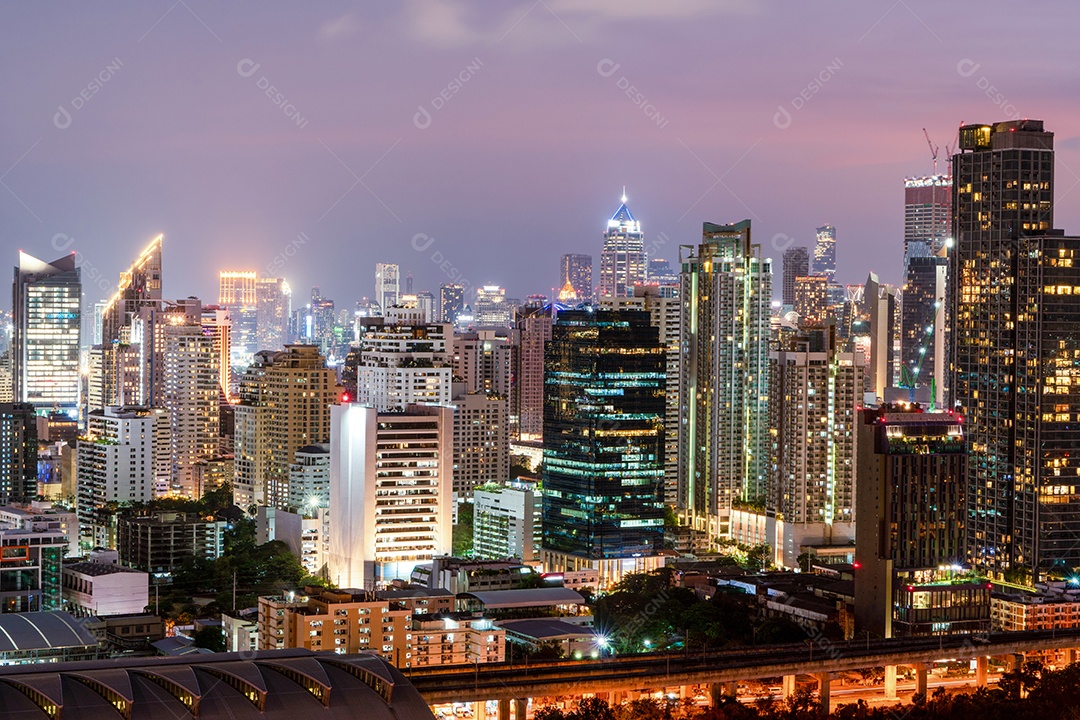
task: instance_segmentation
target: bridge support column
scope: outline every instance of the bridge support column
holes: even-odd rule
[[[830,673],[826,672],[823,672],[814,674],[819,684],[819,698],[822,708],[822,714],[827,716],[830,711],[830,700],[831,680]]]
[[[783,699],[787,699],[793,697],[796,691],[796,675],[784,675],[782,683],[782,693]]]
[[[1006,656],[1005,657],[1007,671],[1014,672],[1022,668],[1025,658],[1024,653],[1019,652],[1017,653],[1012,653]]]
[[[927,697],[928,689],[928,663],[915,663],[913,667],[915,671],[916,685],[915,692],[924,696]]]
[[[978,656],[976,659],[976,686],[980,688],[987,686],[988,668],[988,658],[985,656]]]
[[[1077,652],[1078,652],[1076,648],[1070,648],[1065,651],[1065,659],[1066,663],[1071,665],[1077,662]]]
[[[498,720],[510,720],[511,714],[511,701],[506,699],[500,699],[498,702]],[[474,719],[475,720],[484,720],[482,719]]]
[[[610,694],[610,698],[609,703],[612,708],[614,708],[622,704],[627,698],[625,697],[626,693],[619,691],[612,691]]]
[[[486,703],[483,701],[477,701],[472,703],[473,717],[478,720],[484,720],[486,717]]]
[[[885,665],[885,676],[884,680],[885,686],[885,698],[891,700],[897,699],[897,665]]]
[[[527,709],[529,700],[526,698],[518,698],[514,700],[514,714],[515,720],[526,720]]]
[[[720,683],[712,683],[709,687],[710,700],[713,707],[719,706],[725,697],[736,698],[738,692],[737,681],[727,681]]]

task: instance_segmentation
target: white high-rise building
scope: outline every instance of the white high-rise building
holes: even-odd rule
[[[168,484],[171,477],[171,454],[169,412],[161,408],[133,407],[108,407],[88,414],[86,435],[78,441],[76,465],[76,507],[83,536],[93,546],[110,546],[105,530],[97,521],[95,511],[109,503],[144,503],[153,500],[156,486]]]
[[[400,293],[400,272],[398,264],[382,263],[376,263],[375,288],[375,300],[380,306],[384,315],[390,307],[398,304]]]
[[[451,360],[452,326],[448,324],[394,324],[371,328],[361,339],[361,358],[357,373],[357,402],[382,411],[400,411],[410,404],[419,403],[446,405],[451,402],[453,368]]]
[[[513,318],[514,306],[507,300],[505,288],[495,285],[487,285],[477,288],[475,301],[472,307],[473,311],[472,325],[476,327],[509,327]]]
[[[647,274],[647,257],[644,246],[644,239],[640,222],[636,220],[626,205],[626,194],[615,214],[608,220],[604,235],[603,249],[600,258],[600,267],[598,297],[616,296],[625,297],[633,296],[634,286],[645,283]]]
[[[473,536],[474,556],[479,559],[490,559],[518,558],[525,563],[539,562],[542,539],[542,506],[540,494],[534,482],[516,481],[505,485],[487,485],[477,488],[474,493],[474,527]]]
[[[329,564],[329,579],[339,587],[370,589],[394,579],[408,579],[415,565],[451,552],[453,485],[453,408],[411,405],[401,413],[386,413],[355,403],[331,408]]]
[[[288,505],[303,514],[317,515],[317,509],[329,507],[330,448],[328,444],[314,444],[299,448],[294,455],[294,462],[289,469],[289,482]]]

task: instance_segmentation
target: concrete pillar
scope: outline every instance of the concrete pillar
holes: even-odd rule
[[[985,656],[978,656],[976,659],[976,684],[979,688],[987,686],[988,668],[988,658]]]
[[[891,700],[897,699],[897,665],[887,665],[885,668],[885,698]]]
[[[609,703],[612,708],[614,708],[622,704],[627,698],[624,697],[625,693],[618,691],[611,691]]]
[[[738,685],[737,681],[729,681],[722,683],[722,695],[730,697],[737,698],[738,694]]]
[[[527,698],[519,698],[514,700],[514,712],[515,720],[526,720],[527,707],[529,702]]]
[[[486,717],[486,703],[483,701],[477,701],[472,703],[472,707],[474,720],[484,720]]]
[[[1065,651],[1065,660],[1067,664],[1073,664],[1077,662],[1077,648],[1070,648]]]
[[[510,720],[511,714],[511,701],[507,699],[500,699],[498,702],[498,720]],[[474,717],[474,720],[482,720],[484,719]]]
[[[796,675],[784,675],[782,685],[782,695],[785,700],[794,696],[796,691]]]
[[[823,715],[828,715],[830,711],[830,686],[831,680],[829,672],[815,673],[815,677],[819,684],[819,698],[822,708]]]
[[[916,681],[916,685],[915,692],[921,694],[925,697],[928,696],[928,667],[927,663],[915,663],[914,666]]]
[[[1019,652],[1017,653],[1011,653],[1005,657],[1007,671],[1012,672],[1016,671],[1022,668],[1025,658],[1025,653]]]

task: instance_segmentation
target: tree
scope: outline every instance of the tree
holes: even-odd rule
[[[452,553],[454,557],[472,557],[473,551],[474,505],[470,503],[459,503],[457,515],[458,521],[453,527],[452,534]]]
[[[214,652],[225,652],[225,639],[221,628],[213,627],[203,627],[195,632],[193,636],[193,644],[197,647],[208,649]]]

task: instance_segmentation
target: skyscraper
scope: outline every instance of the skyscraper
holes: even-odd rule
[[[607,222],[600,262],[600,273],[598,293],[599,297],[611,296],[624,297],[633,296],[633,286],[646,282],[646,256],[640,222],[635,219],[626,205],[626,195],[613,216]]]
[[[592,256],[584,254],[567,254],[562,256],[561,263],[561,270],[559,287],[565,287],[568,283],[573,289],[579,302],[589,302],[593,295],[593,286],[592,281],[593,277]]]
[[[899,379],[898,343],[900,338],[899,327],[901,303],[901,293],[894,286],[881,283],[875,273],[870,273],[863,289],[863,308],[868,321],[870,359],[867,369],[867,391],[873,394],[878,401],[884,401],[886,388],[895,387]]]
[[[456,323],[458,315],[464,307],[464,293],[465,287],[453,283],[440,286],[439,303],[439,312],[436,321],[444,323]]]
[[[38,435],[34,406],[28,403],[17,402],[13,403],[0,403],[0,504],[6,505],[15,500],[32,499],[37,496]]]
[[[256,271],[220,271],[218,305],[227,310],[231,321],[230,339],[231,355],[228,365],[243,368],[250,364],[253,353],[262,348],[257,347],[258,313],[258,280]]]
[[[220,348],[215,348],[214,338],[197,324],[174,324],[164,329],[164,385],[161,405],[169,414],[170,426],[172,477],[172,490],[189,497],[196,497],[198,484],[195,475],[195,465],[201,460],[213,457],[217,451],[220,428],[219,404],[220,398]]]
[[[988,629],[990,585],[963,574],[965,518],[965,471],[967,447],[961,418],[951,413],[934,413],[885,406],[861,411],[858,421],[858,474],[855,593],[857,633],[866,631],[884,637],[972,632]]]
[[[826,225],[816,229],[816,242],[813,259],[812,274],[825,276],[830,284],[835,281],[836,263],[836,229],[832,226]]]
[[[636,560],[656,555],[662,549],[663,517],[665,350],[647,312],[591,310],[563,311],[556,316],[546,354],[543,453],[543,555],[545,566],[555,572],[592,568],[599,573],[601,586],[619,578],[629,560],[629,570],[639,569]]]
[[[515,309],[515,329],[518,347],[513,355],[513,367],[510,412],[511,438],[539,440],[543,432],[544,404],[544,356],[546,343],[552,338],[553,309],[551,305],[543,306],[530,306]]]
[[[761,246],[751,243],[751,221],[745,220],[732,225],[704,224],[701,244],[680,247],[682,269],[680,295],[683,299],[681,334],[679,470],[679,511],[691,526],[713,538],[728,534],[730,511],[735,503],[764,503],[770,475],[769,356],[772,262],[761,257]]]
[[[932,387],[931,399],[935,408],[943,407],[944,394],[948,384],[946,351],[948,259],[944,247],[938,256],[914,256],[908,259],[903,295],[901,331],[901,387]]]
[[[779,565],[797,567],[797,557],[803,546],[846,545],[855,538],[855,488],[856,408],[862,402],[864,361],[860,354],[839,351],[834,326],[811,330],[797,338],[785,349],[772,352],[773,373],[770,394],[771,409],[776,433],[776,478],[769,504],[783,522],[785,540],[777,551]]]
[[[141,307],[158,308],[162,299],[162,255],[163,235],[159,234],[143,249],[127,270],[121,272],[117,290],[108,301],[102,311],[102,344],[107,346],[120,340],[122,328],[131,324],[133,316],[137,315]]]
[[[329,575],[337,586],[374,589],[375,583],[409,578],[414,565],[451,552],[453,408],[411,405],[402,412],[387,413],[359,404],[344,404],[331,409]]]
[[[819,325],[824,323],[830,312],[827,281],[825,276],[797,276],[794,286],[795,293],[793,309],[799,316],[803,325]]]
[[[782,305],[793,306],[795,302],[795,280],[799,277],[805,277],[810,275],[809,252],[806,247],[791,247],[784,252],[783,259],[783,274]]]
[[[13,293],[13,332],[12,355],[13,394],[15,402],[30,403],[41,413],[57,407],[77,418],[80,393],[79,355],[81,336],[81,280],[74,253],[48,264],[20,250],[19,264],[14,270]]]
[[[906,273],[911,257],[937,255],[944,247],[952,232],[952,196],[953,178],[946,175],[925,176],[905,179],[904,234],[904,260]]]
[[[476,298],[473,308],[473,326],[478,327],[486,327],[490,328],[509,327],[512,321],[514,305],[507,299],[505,288],[493,285],[486,285],[476,289]]]
[[[252,353],[262,350],[277,351],[283,349],[286,343],[290,341],[288,337],[288,322],[291,309],[291,290],[287,282],[281,278],[258,278],[256,285],[256,346]]]
[[[452,327],[447,324],[414,325],[396,320],[393,311],[386,325],[371,328],[360,338],[361,354],[357,375],[357,401],[383,412],[402,411],[409,405],[419,403],[446,405],[451,402],[453,373],[452,362]]]
[[[398,303],[400,292],[400,272],[398,264],[384,263],[376,263],[375,284],[375,294],[374,299],[380,306],[384,314],[389,308]]]
[[[953,213],[955,248],[952,254],[952,394],[963,410],[973,457],[966,472],[969,503],[968,543],[972,561],[985,569],[1021,581],[1036,581],[1048,571],[1080,566],[1080,487],[1067,479],[1080,474],[1080,424],[1075,413],[1080,404],[1080,308],[1073,293],[1080,284],[1080,240],[1053,229],[1054,173],[1053,134],[1038,120],[1016,120],[987,125],[965,125],[960,128],[960,151],[953,159],[954,182]]]

